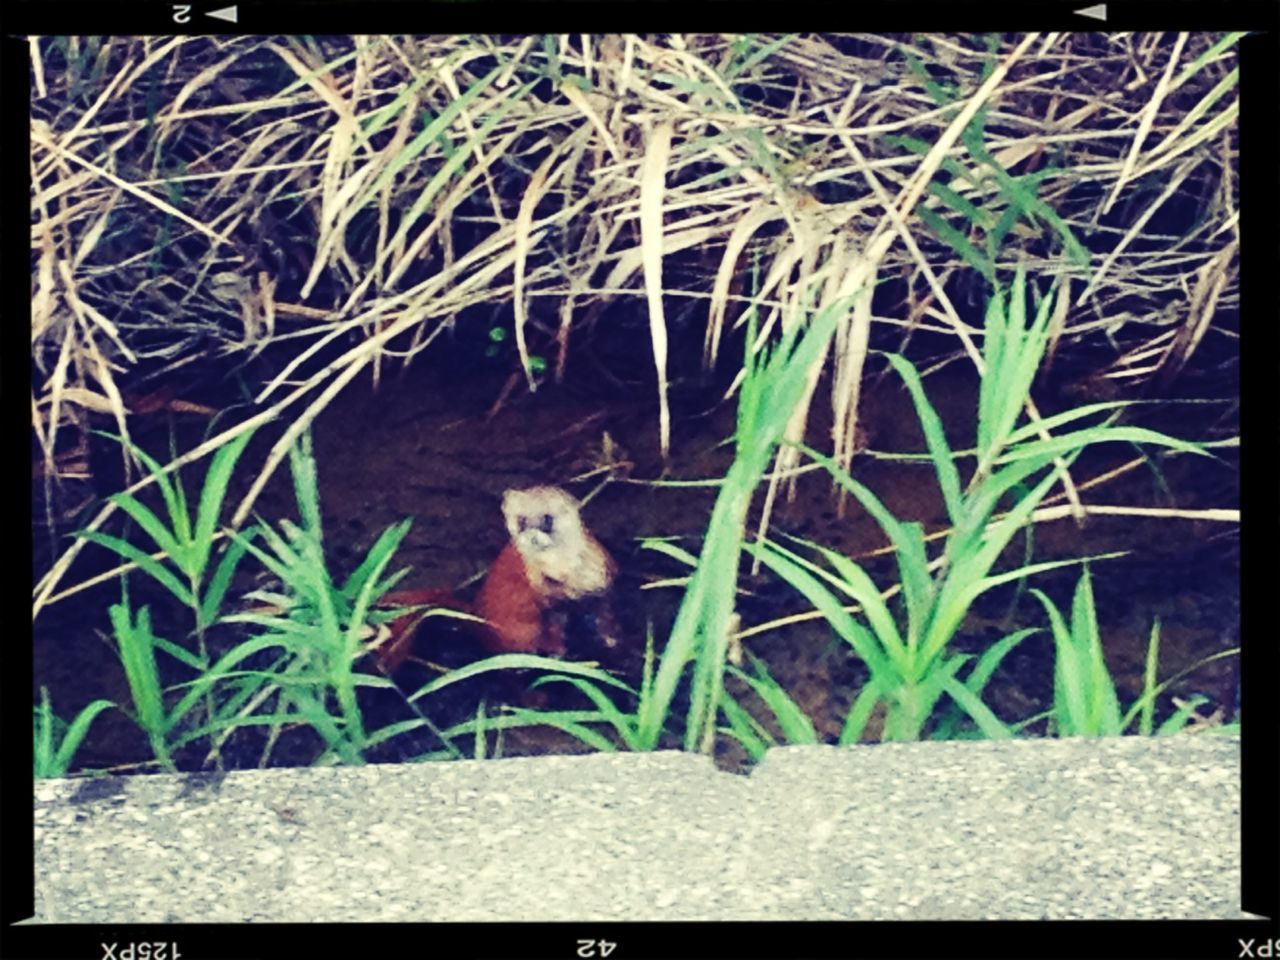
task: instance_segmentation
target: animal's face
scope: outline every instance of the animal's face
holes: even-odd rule
[[[509,490],[504,494],[502,507],[507,529],[512,541],[522,550],[539,551],[580,541],[582,534],[582,524],[577,501],[565,491],[557,487],[542,486],[518,490]]]

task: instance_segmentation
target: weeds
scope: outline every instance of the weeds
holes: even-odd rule
[[[1055,437],[1047,432],[1126,406],[1120,401],[1082,406],[1018,427],[1018,422],[1045,347],[1052,298],[1046,298],[1029,324],[1025,314],[1025,277],[1020,269],[1014,280],[1008,310],[1000,292],[992,298],[987,313],[977,428],[977,464],[963,489],[956,460],[914,367],[904,357],[888,357],[910,392],[951,523],[942,555],[930,562],[921,524],[899,521],[870,490],[821,453],[805,448],[873,517],[894,545],[899,574],[900,601],[892,608],[867,574],[851,560],[816,544],[804,543],[823,558],[830,570],[777,543],[765,540],[747,548],[812,602],[870,669],[871,678],[852,705],[839,742],[858,741],[876,705],[885,706],[884,739],[917,740],[944,692],[990,737],[1009,737],[1012,731],[980,700],[981,691],[1000,659],[1031,632],[1026,630],[1008,636],[988,650],[962,681],[959,674],[971,657],[948,653],[947,647],[976,599],[991,588],[1080,560],[1034,562],[1000,574],[990,573],[1005,547],[1064,473],[1066,465],[1088,444],[1112,441],[1142,443],[1207,455],[1199,446],[1141,428],[1098,423]],[[865,625],[843,608],[837,592],[859,604]],[[1004,497],[1013,503],[1002,516],[994,513]]]
[[[228,668],[252,655],[272,651],[273,659],[265,669],[241,672],[233,702],[239,713],[222,721],[226,728],[252,724],[271,727],[267,751],[284,725],[305,723],[321,737],[326,749],[317,762],[361,763],[368,749],[398,734],[430,725],[422,716],[368,732],[355,695],[358,687],[396,689],[392,680],[358,671],[355,664],[365,655],[376,624],[394,616],[396,611],[375,613],[372,604],[402,576],[403,572],[383,579],[383,574],[411,524],[408,519],[384,531],[351,575],[339,585],[330,574],[325,557],[315,465],[308,432],[290,451],[290,464],[301,525],[282,519],[279,532],[264,522],[257,526],[263,545],[259,548],[248,536],[234,535],[236,541],[281,583],[280,591],[256,591],[248,597],[265,605],[266,612],[242,612],[224,618],[224,622],[250,624],[263,630],[228,654],[222,663]],[[274,703],[273,712],[259,713],[261,706]]]
[[[826,306],[806,325],[795,323],[774,348],[750,353],[755,331],[754,323],[749,327],[746,369],[739,399],[735,438],[736,454],[713,506],[702,550],[657,669],[653,695],[640,714],[640,741],[652,750],[667,719],[667,713],[686,666],[693,662],[690,705],[685,719],[684,749],[709,752],[723,696],[723,677],[734,608],[738,565],[750,502],[781,439],[812,370],[826,348],[836,326],[852,306],[852,297]],[[664,544],[647,543],[653,549],[666,549]]]
[[[40,701],[33,709],[33,774],[35,778],[52,778],[65,776],[94,719],[102,712],[114,706],[112,702],[99,698],[87,705],[68,725],[53,712],[47,687],[42,686]]]
[[[1175,712],[1154,729],[1154,707],[1156,698],[1178,678],[1214,660],[1238,654],[1238,650],[1221,651],[1197,662],[1176,677],[1156,685],[1160,628],[1158,619],[1152,624],[1146,659],[1143,694],[1122,715],[1114,684],[1105,662],[1098,627],[1089,572],[1087,566],[1078,581],[1072,605],[1070,625],[1066,623],[1058,610],[1041,590],[1031,590],[1042,604],[1049,619],[1056,649],[1054,673],[1054,702],[1050,728],[1059,736],[1122,736],[1137,720],[1137,732],[1142,735],[1166,735],[1183,730],[1206,698],[1197,695],[1176,706]]]

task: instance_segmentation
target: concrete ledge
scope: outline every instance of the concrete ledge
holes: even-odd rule
[[[35,791],[36,922],[113,923],[288,921],[1046,919],[1247,918],[1240,910],[1239,739],[1200,734],[1177,737],[929,743],[773,750],[749,778],[719,773],[706,758],[670,752],[443,763],[36,782]]]

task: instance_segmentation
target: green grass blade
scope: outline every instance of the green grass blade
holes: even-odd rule
[[[47,687],[42,686],[40,703],[35,705],[33,713],[33,765],[34,773],[37,778],[60,776],[63,771],[57,771],[54,761],[55,753],[53,746],[54,728],[59,722],[52,711]]]
[[[977,249],[966,236],[937,214],[922,205],[916,212],[926,226],[940,240],[949,246],[963,260],[969,264],[991,283],[995,283],[995,267],[985,254]]]
[[[726,693],[721,706],[730,726],[719,728],[719,732],[731,738],[740,744],[753,764],[759,762],[771,746],[775,745],[774,739],[763,726],[730,695]]]
[[[1137,444],[1146,443],[1175,450],[1210,457],[1214,456],[1199,444],[1181,440],[1147,428],[1120,426],[1098,426],[1084,429],[1052,438],[1047,441],[1032,441],[1004,451],[996,463],[1009,463],[1029,457],[1051,457],[1076,452],[1084,447],[1095,443],[1125,441]]]
[[[232,473],[239,458],[254,432],[246,431],[219,449],[213,457],[206,475],[198,506],[188,572],[194,582],[202,579],[211,551],[215,529]]]
[[[1049,432],[1073,421],[1099,413],[1120,409],[1134,405],[1137,401],[1107,401],[1072,408],[1019,427],[1009,434],[1006,440],[1006,446],[1011,448],[1039,435],[1042,431]]]
[[[1057,608],[1043,592],[1033,588],[1030,592],[1038,598],[1046,611],[1055,645],[1054,687],[1055,691],[1053,712],[1059,737],[1097,735],[1088,729],[1085,689],[1085,671],[1071,633]]]
[[[846,746],[860,742],[872,712],[885,696],[874,674],[859,692],[852,705],[838,740],[838,745]]]
[[[179,486],[176,485],[176,477],[169,474],[159,462],[131,441],[118,435],[99,431],[95,431],[108,438],[117,441],[127,448],[130,453],[142,463],[160,490],[174,534],[180,542],[185,543],[189,540],[189,529],[186,525],[189,521],[186,510],[185,499]],[[120,494],[116,496],[131,496],[124,494]]]
[[[163,692],[154,655],[154,637],[150,628],[149,609],[144,606],[138,612],[136,622],[127,604],[112,604],[108,612],[115,636],[119,658],[124,668],[135,710],[135,720],[149,737],[157,759],[167,768],[173,768],[163,741],[171,725],[164,709]]]
[[[584,677],[637,695],[631,687],[601,669],[554,658],[530,654],[499,654],[454,670],[424,685],[406,699],[415,701],[471,677],[498,670],[521,669],[537,669],[550,670],[560,674]]]
[[[754,677],[735,667],[729,667],[730,672],[752,688],[777,719],[785,743],[793,745],[813,745],[821,742],[812,721],[789,694],[770,675],[764,662],[753,656],[751,662],[756,673]]]
[[[975,665],[964,681],[965,686],[976,696],[980,697],[994,672],[1007,654],[1027,637],[1039,632],[1041,628],[1022,628],[1007,635],[988,648],[978,659]]]
[[[831,581],[836,583],[846,594],[858,602],[873,632],[893,659],[898,659],[905,654],[904,644],[893,617],[878,588],[862,568],[841,554],[817,544],[793,538],[805,542],[820,553],[839,575],[838,579],[831,577],[807,562],[800,556],[772,541],[762,541],[762,548],[775,551]]]
[[[902,536],[899,541],[896,556],[904,603],[907,615],[908,645],[910,649],[916,650],[929,620],[937,591],[937,586],[930,572],[923,525],[915,522],[902,524]]]
[[[958,523],[962,514],[961,488],[953,454],[946,440],[940,418],[925,394],[919,375],[910,361],[900,355],[891,353],[886,356],[906,385],[911,396],[925,437],[928,450],[936,472],[950,519],[954,523]]]
[[[94,719],[105,710],[117,707],[113,702],[103,699],[96,699],[79,712],[69,725],[53,759],[52,768],[58,772],[47,775],[56,776],[63,776],[71,764],[73,758],[85,738]]]
[[[258,637],[242,642],[222,656],[213,666],[190,684],[186,694],[181,697],[170,713],[170,723],[175,726],[212,688],[231,672],[233,667],[260,651],[283,646],[279,638],[272,636]],[[287,684],[288,678],[275,674],[268,674],[271,678],[283,686]]]
[[[1160,622],[1158,617],[1155,617],[1150,634],[1144,672],[1144,692],[1146,696],[1140,714],[1139,733],[1144,736],[1150,736],[1153,730],[1155,698],[1153,694],[1157,680],[1158,653],[1160,642]]]
[[[1076,649],[1083,651],[1087,661],[1087,692],[1090,727],[1111,736],[1117,736],[1122,733],[1120,712],[1115,688],[1104,658],[1093,599],[1089,570],[1087,565],[1078,582],[1073,600],[1071,628]]]
[[[985,737],[992,740],[1013,738],[1013,730],[999,719],[968,687],[953,676],[948,676],[942,684],[942,688],[974,721]]]
[[[869,488],[854,479],[829,457],[803,444],[795,445],[814,461],[822,465],[839,484],[855,496],[861,505],[872,517],[886,534],[897,549],[911,551],[913,544],[913,534],[884,505]]]
[[[601,753],[610,753],[617,752],[617,746],[604,735],[587,727],[567,713],[529,710],[524,708],[514,708],[511,716],[527,725],[542,725],[552,727],[572,736]]]
[[[312,450],[313,444],[311,431],[307,429],[289,449],[289,460],[302,531],[309,533],[318,543],[322,543],[322,527],[316,465]],[[289,527],[282,523],[282,528],[288,532]]]
[[[595,706],[602,721],[606,722],[612,727],[629,750],[639,751],[645,748],[639,737],[636,718],[634,714],[621,710],[607,694],[591,681],[581,677],[556,675],[550,675],[538,679],[533,685],[534,687],[552,683],[566,683],[572,685],[585,695]]]
[[[854,620],[842,607],[836,597],[814,577],[779,553],[759,548],[755,545],[746,545],[749,551],[804,596],[823,616],[839,636],[849,644],[876,676],[891,676],[894,672],[891,663],[883,654],[873,634]]]
[[[165,566],[132,544],[119,538],[98,532],[85,530],[75,534],[78,538],[101,545],[113,551],[125,559],[134,562],[141,569],[168,589],[183,605],[190,606],[192,601],[189,587],[180,580]]]
[[[154,646],[166,653],[193,670],[200,672],[207,668],[207,664],[202,661],[199,656],[179,645],[162,637],[154,637]]]
[[[1247,35],[1247,31],[1236,31],[1226,33],[1194,60],[1182,71],[1171,85],[1171,88],[1177,88],[1193,77],[1201,68],[1228,48],[1235,45],[1240,39]]]
[[[984,319],[983,357],[986,370],[980,381],[977,432],[977,452],[980,462],[984,462],[993,456],[998,423],[1005,419],[1004,409],[1010,399],[998,389],[999,377],[997,373],[1003,367],[1008,323],[1007,325],[1004,293],[997,287],[988,301]]]
[[[661,553],[691,567],[697,567],[697,556],[692,553],[665,540],[650,538],[646,538],[641,543],[642,548]]]
[[[1069,257],[1088,275],[1090,268],[1090,254],[1054,209],[1036,195],[1041,181],[1050,171],[1039,171],[1019,177],[1012,176],[986,149],[982,137],[980,120],[975,117],[975,123],[965,130],[963,139],[971,154],[992,176],[1000,190],[1019,211],[1034,224],[1037,217],[1046,221],[1059,236]]]
[[[234,538],[229,541],[208,583],[199,607],[201,624],[206,625],[214,623],[218,616],[224,599],[238,565],[246,552],[246,545],[257,532],[257,528],[250,528],[241,539]]]
[[[359,565],[343,583],[339,591],[350,600],[354,601],[357,595],[362,592],[367,582],[372,581],[375,585],[377,575],[381,573],[412,526],[412,518],[407,518],[384,529]]]
[[[937,197],[949,207],[969,221],[971,225],[983,230],[991,229],[992,219],[991,214],[985,210],[977,206],[961,194],[947,185],[934,181],[929,184],[928,191]],[[921,207],[919,211],[922,215],[927,211]],[[928,211],[935,216],[932,211]]]
[[[133,519],[161,550],[165,552],[180,569],[184,569],[184,547],[179,541],[177,535],[166,527],[156,514],[131,495],[117,494],[108,499],[114,503],[125,513]]]
[[[443,138],[459,114],[467,109],[470,103],[488,88],[496,77],[510,67],[505,63],[500,63],[488,73],[481,77],[458,97],[451,100],[439,114],[433,118],[415,138],[403,148],[353,205],[353,209],[361,209],[367,205],[384,190],[401,170],[431,144]]]
[[[1193,714],[1197,711],[1199,707],[1209,702],[1206,696],[1195,694],[1187,701],[1176,707],[1174,713],[1163,722],[1156,731],[1156,736],[1167,736],[1179,732],[1186,726]]]

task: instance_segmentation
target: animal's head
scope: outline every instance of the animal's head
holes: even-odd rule
[[[502,509],[507,529],[511,539],[522,552],[529,551],[535,552],[580,541],[583,535],[579,504],[573,496],[558,487],[538,486],[530,488],[507,490],[503,496]]]

